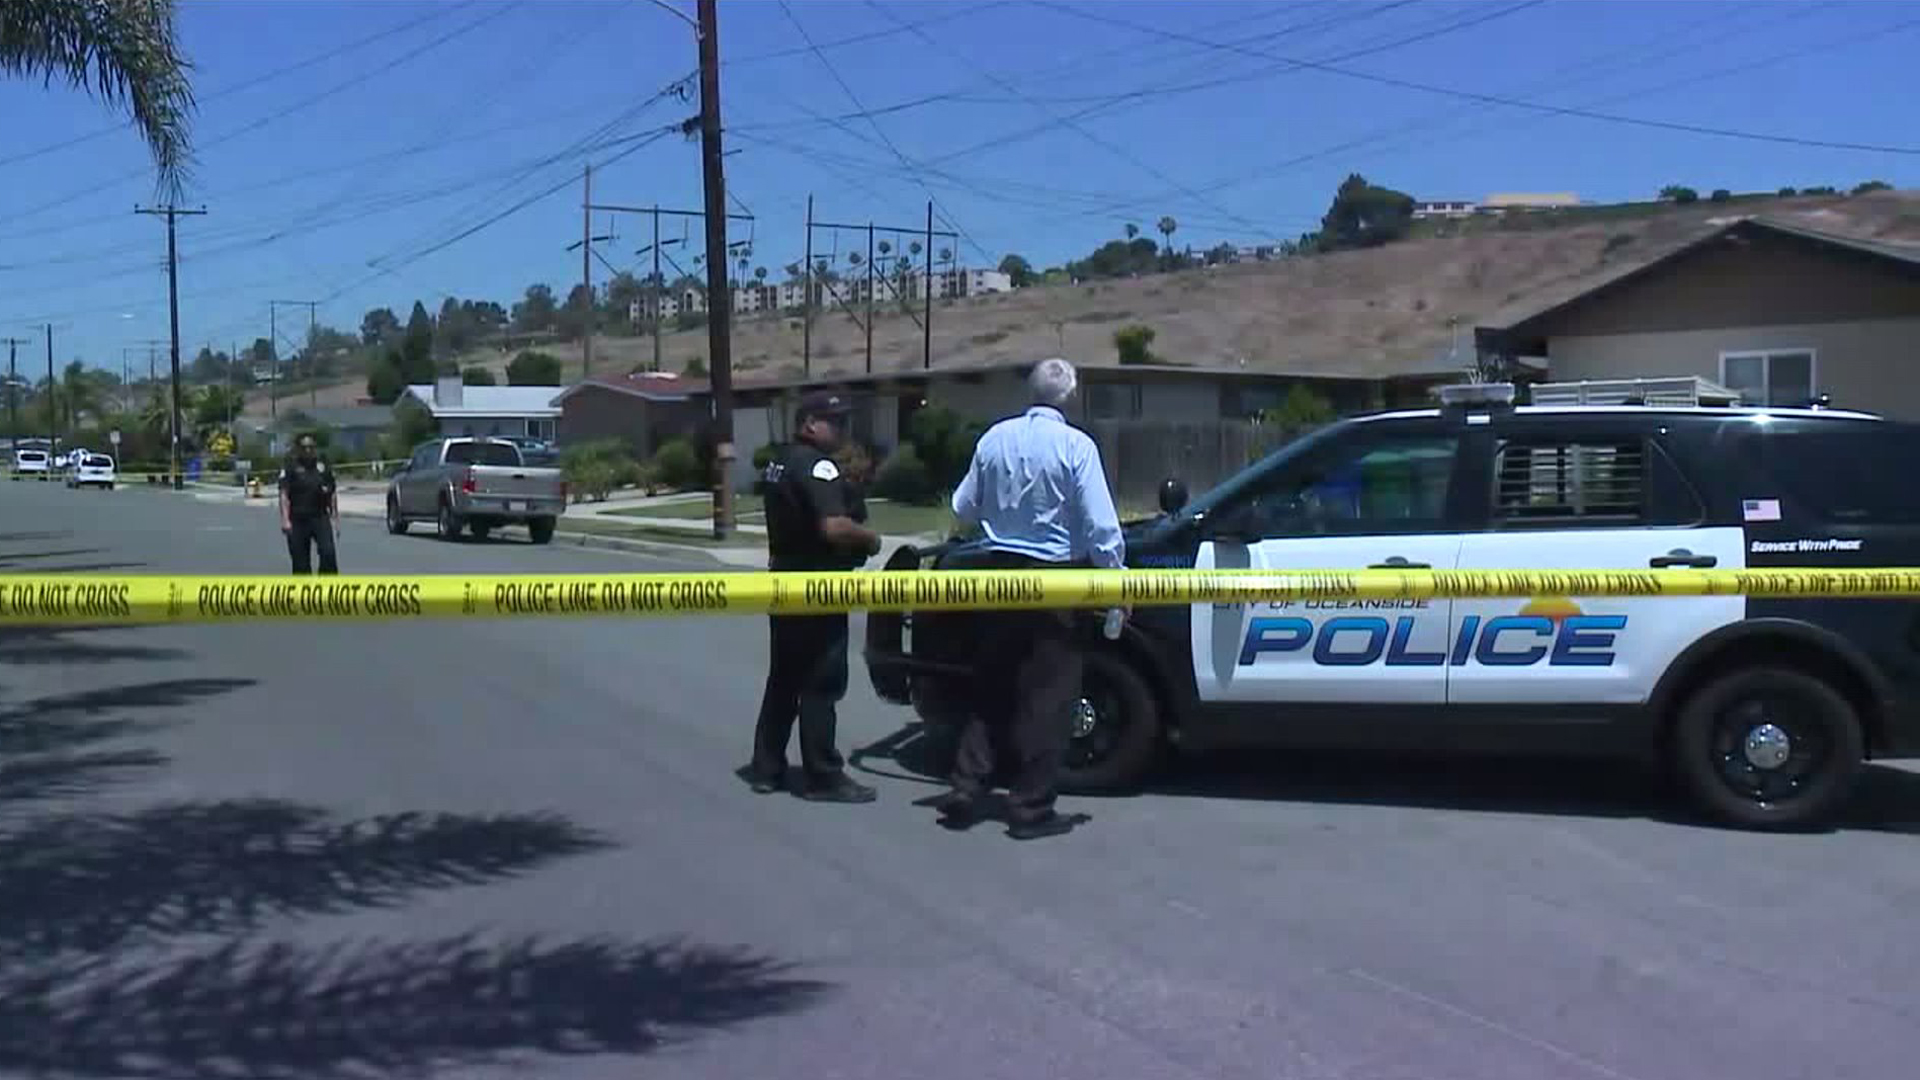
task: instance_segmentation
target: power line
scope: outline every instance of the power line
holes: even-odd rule
[[[1288,74],[1316,65],[1352,61],[1422,43],[1537,6],[1542,0],[1526,0],[1488,13],[1474,14],[1404,36],[1344,50],[1323,61],[1294,62],[1265,53],[1251,52],[1251,46],[1239,45],[1234,50],[1277,60],[1278,67],[1238,76],[1222,77],[1189,88],[1151,87],[1115,95],[1110,99],[1069,114],[1069,119],[1078,120],[1116,111],[1119,106],[1147,101],[1162,101],[1173,94]],[[944,155],[930,163],[938,164],[990,150],[1001,149],[1051,130],[1056,124],[1042,123]],[[1142,28],[1144,32],[1162,35],[1170,33]]]
[[[1768,66],[1787,60],[1920,25],[1920,20],[1908,20],[1888,28],[1878,29],[1704,72],[1586,103],[1582,108],[1593,108],[1632,100]],[[1277,173],[1383,141],[1406,130],[1434,133],[1434,124],[1446,114],[1430,114],[1341,143],[1290,157],[1226,179],[1203,185],[1201,191],[1215,191],[1268,179]],[[1652,54],[1635,53],[1641,60],[1670,58],[1700,48],[1696,44]],[[1801,17],[1835,5],[1825,2],[1791,14],[1786,20],[1761,21],[1760,27]],[[1580,81],[1555,76],[1550,82],[1549,90],[1575,85]],[[1453,141],[1491,125],[1479,125],[1445,137]],[[1605,64],[1609,57],[1605,54],[1571,70]],[[1105,206],[1093,214],[1114,213],[1133,203]],[[1486,103],[1476,103],[1463,110],[1470,113],[1488,110]],[[1619,66],[1600,73],[1607,76],[1618,72]],[[1722,33],[1717,40],[1723,43],[1730,35]],[[1704,22],[1721,22],[1718,16]],[[1750,32],[1757,27],[1749,27],[1740,33]]]
[[[1101,137],[1085,127],[1070,119],[1053,116],[1051,118],[1071,128],[1087,140],[1151,175],[1179,187],[1181,183],[1126,148]],[[1024,97],[1020,91],[995,74],[974,63],[954,50],[944,48],[922,29],[914,28],[912,32],[923,42],[960,60],[1005,89]],[[1258,225],[1215,203],[1211,205],[1213,209],[1256,230]],[[868,6],[887,18],[895,18],[872,0],[868,0]],[[1196,201],[1209,202],[1205,197],[1186,189]],[[1172,240],[1170,231],[1167,236],[1170,257]]]
[[[1175,32],[1153,29],[1109,15],[1079,10],[1054,0],[1031,0],[1036,4],[1090,21],[1126,27],[1176,40],[1210,44],[1223,51],[1266,58],[1295,66],[1360,81],[1475,102],[1514,107],[1543,113],[1675,132],[1822,149],[1837,149],[1920,157],[1920,147],[1906,147],[1782,135],[1695,124],[1630,117],[1584,109],[1554,106],[1348,69],[1326,62],[1301,60],[1229,44],[1210,42]]]
[[[323,63],[384,39],[403,34],[420,25],[447,17],[474,4],[478,0],[468,0],[464,3],[433,9],[424,15],[330,49],[293,64],[276,68],[214,91],[199,99],[199,105],[225,98],[246,89],[269,82]],[[5,157],[0,157],[0,167],[33,159],[107,136],[125,132],[125,124],[111,124],[77,136]]]
[[[360,74],[207,141],[197,148],[203,150],[228,142],[341,93],[363,86],[371,78],[385,73],[412,59],[438,48],[521,5],[525,0],[515,2],[499,8],[388,61],[370,72]],[[93,186],[73,191],[55,200],[9,214],[13,220],[30,218],[46,211],[70,204],[88,195],[111,189],[123,183],[147,175],[147,170],[143,168],[121,174]]]
[[[783,13],[824,68],[858,109],[864,110],[865,106],[856,93],[812,39],[793,12],[787,0],[778,0]],[[958,225],[949,212],[934,199],[931,192],[921,185],[940,213],[946,224],[953,228],[986,259],[991,260],[992,256]],[[869,118],[869,124],[891,152],[911,169],[919,167],[899,149],[873,119]]]
[[[979,15],[993,9],[1014,6],[1016,0],[991,0],[974,6],[932,17],[895,29],[865,32],[837,39],[821,42],[818,47],[822,49],[836,49],[883,39],[905,33],[908,29],[935,25]],[[813,50],[813,46],[801,46],[756,53],[721,61],[723,69],[743,65],[810,54]]]

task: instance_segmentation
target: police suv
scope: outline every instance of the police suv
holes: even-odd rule
[[[1364,601],[1325,600],[1138,608],[1117,642],[1102,638],[1102,612],[1084,613],[1089,659],[1063,782],[1074,791],[1113,791],[1138,784],[1168,748],[1335,747],[1651,757],[1666,764],[1699,806],[1719,820],[1748,827],[1806,827],[1833,815],[1869,758],[1920,755],[1920,604],[1912,601],[1540,596],[1527,599]],[[1920,488],[1904,470],[1920,459],[1920,427],[1850,410],[1641,405],[1515,406],[1511,385],[1446,387],[1439,408],[1353,417],[1296,440],[1188,503],[1177,481],[1163,489],[1161,516],[1126,525],[1129,567],[1221,569],[1633,569],[1920,565]],[[967,613],[868,614],[867,661],[876,692],[944,729],[964,718],[973,671]],[[887,569],[966,569],[981,550],[977,541],[896,553]]]

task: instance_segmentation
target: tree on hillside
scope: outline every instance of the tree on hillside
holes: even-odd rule
[[[1662,188],[1659,193],[1659,198],[1663,201],[1669,201],[1683,205],[1690,204],[1698,201],[1699,197],[1697,190],[1683,185],[1671,184]]]
[[[398,337],[402,330],[402,325],[391,308],[383,307],[366,311],[361,323],[361,341],[368,346],[379,346],[387,343]]]
[[[189,381],[198,384],[224,383],[232,378],[232,359],[223,351],[217,352],[207,347],[202,347],[188,366],[186,374]]]
[[[1178,227],[1176,219],[1170,216],[1161,216],[1156,225],[1157,230],[1165,237],[1164,245],[1166,261],[1171,262],[1174,256],[1172,238]]]
[[[1324,251],[1350,250],[1378,246],[1403,238],[1412,223],[1414,199],[1406,193],[1372,184],[1355,172],[1343,181],[1322,221],[1318,248]]]
[[[466,367],[461,373],[463,386],[497,386],[497,380],[494,374],[487,368],[475,365]]]
[[[1139,226],[1135,223],[1129,222],[1124,225],[1124,232],[1126,239],[1130,241],[1138,237],[1140,231]]]
[[[558,325],[563,339],[571,341],[583,338],[594,325],[594,304],[592,294],[586,284],[575,284],[570,291],[564,306],[558,316]]]
[[[516,331],[527,332],[545,331],[554,328],[557,316],[557,304],[550,286],[536,283],[526,289],[522,300],[514,305],[511,314],[511,325]]]
[[[416,341],[430,356],[431,352],[435,326],[432,318],[421,301],[415,301],[406,326],[405,341],[408,346],[414,346]]]
[[[543,352],[527,350],[521,352],[507,365],[506,372],[509,386],[558,386],[561,380],[562,366],[558,358]]]
[[[1014,288],[1024,288],[1034,283],[1036,276],[1031,263],[1019,254],[1008,254],[1001,261],[998,267],[999,272],[1007,274]]]
[[[1084,259],[1069,263],[1066,268],[1073,278],[1080,280],[1091,280],[1128,277],[1153,273],[1159,260],[1159,247],[1154,241],[1144,238],[1108,241]]]
[[[630,320],[629,314],[635,303],[641,301],[646,291],[641,280],[629,271],[620,271],[606,284],[604,306],[616,324],[627,324]]]
[[[377,357],[371,364],[366,382],[367,398],[378,405],[392,405],[405,391],[407,383],[400,371],[397,361],[397,354],[390,352]]]
[[[471,321],[471,306],[462,304],[453,297],[449,296],[444,299],[435,323],[434,350],[436,355],[446,356],[457,355],[472,346],[476,333]]]
[[[1851,194],[1856,195],[1861,195],[1879,191],[1893,190],[1892,185],[1884,181],[1878,180],[1870,180],[1859,184],[1852,189]]]
[[[174,0],[85,4],[72,0],[8,0],[0,9],[0,70],[21,76],[64,77],[77,89],[92,84],[98,96],[112,105],[125,107],[150,148],[161,192],[171,198],[180,194],[191,157],[189,117],[195,106],[188,76],[190,65],[178,46]]]

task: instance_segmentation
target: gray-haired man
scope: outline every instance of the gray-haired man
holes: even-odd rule
[[[1087,434],[1069,424],[1062,410],[1077,391],[1077,374],[1069,362],[1054,357],[1037,365],[1030,379],[1033,404],[1023,415],[996,423],[978,441],[969,471],[952,498],[953,511],[962,524],[980,524],[992,554],[983,567],[1016,569],[1084,562],[1101,569],[1120,569],[1125,555],[1122,534],[1097,447]],[[982,671],[1010,673],[1011,677],[980,679],[982,695],[961,741],[950,793],[939,804],[946,818],[958,824],[971,820],[1000,755],[1011,756],[1010,835],[1023,840],[1069,832],[1073,823],[1055,812],[1058,770],[1070,733],[1072,703],[1079,694],[1083,662],[1071,610],[994,612],[981,616]]]

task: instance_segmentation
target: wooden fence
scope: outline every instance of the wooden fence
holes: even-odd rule
[[[1237,420],[1186,422],[1142,420],[1093,420],[1082,424],[1099,446],[1107,477],[1117,503],[1127,512],[1156,511],[1160,484],[1171,476],[1181,479],[1195,496],[1309,430],[1276,424]]]

